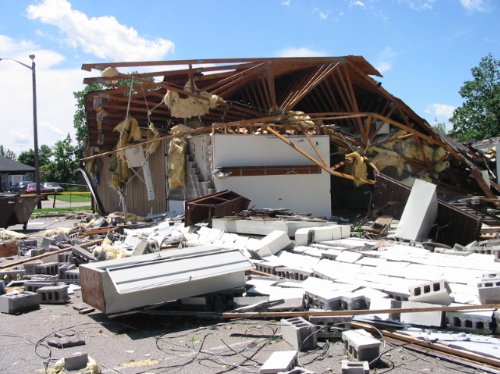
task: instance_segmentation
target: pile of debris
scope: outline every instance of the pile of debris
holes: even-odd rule
[[[98,310],[110,318],[137,313],[223,319],[279,319],[282,339],[290,345],[290,351],[274,351],[260,369],[261,373],[310,373],[307,368],[298,368],[298,353],[326,346],[331,341],[342,340],[350,359],[342,362],[342,373],[365,373],[381,359],[383,339],[394,339],[471,361],[484,368],[500,367],[499,340],[492,336],[500,333],[500,238],[452,246],[425,241],[437,214],[437,204],[432,193],[415,193],[430,186],[415,184],[400,221],[385,217],[363,228],[283,211],[247,209],[231,217],[212,218],[209,224],[186,225],[178,218],[161,218],[155,222],[144,222],[138,217],[115,214],[108,217],[95,217],[72,229],[47,231],[40,240],[14,238],[0,244],[8,257],[0,265],[0,309],[2,313],[16,314],[36,310],[40,304],[61,304],[70,302],[72,292],[80,292],[85,303],[73,306],[81,315]],[[81,344],[79,337],[62,336],[47,342],[55,346]],[[21,257],[12,257],[17,252]]]

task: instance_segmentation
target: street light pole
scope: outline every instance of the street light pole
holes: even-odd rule
[[[33,122],[34,144],[35,182],[36,184],[36,195],[39,196],[40,194],[40,175],[39,154],[38,145],[37,122],[37,106],[36,83],[36,73],[35,56],[36,55],[32,54],[28,56],[32,62],[31,66],[19,61],[12,58],[0,58],[0,60],[11,60],[31,70],[32,71],[33,111]],[[40,198],[37,204],[38,209],[42,208],[41,207],[41,201]]]
[[[32,61],[32,67],[31,65],[32,75],[32,79],[33,101],[33,122],[34,144],[34,153],[35,173],[36,193],[38,197],[40,194],[40,175],[39,154],[38,145],[37,122],[37,106],[36,83],[36,75],[35,54],[28,55]],[[37,205],[38,209],[41,209],[41,201],[39,198]]]

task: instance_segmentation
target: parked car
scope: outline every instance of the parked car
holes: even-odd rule
[[[26,194],[36,194],[36,183],[29,183],[26,188],[24,192]],[[41,184],[40,185],[40,193],[43,194],[44,194],[44,200],[46,200],[48,199],[47,192],[48,194],[48,190]]]
[[[23,181],[16,183],[11,189],[12,192],[19,193],[24,193],[26,189],[29,184],[34,183],[33,181]]]
[[[55,182],[45,182],[44,181],[43,186],[48,192],[61,192],[64,190],[62,186],[59,183]]]

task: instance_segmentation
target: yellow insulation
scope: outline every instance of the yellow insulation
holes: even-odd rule
[[[351,171],[351,175],[356,178],[368,179],[367,178],[367,166],[364,157],[357,152],[353,152],[345,155],[345,158],[351,162],[350,167]],[[356,179],[353,181],[355,186],[359,186],[363,184],[359,179]]]
[[[392,166],[396,167],[399,176],[404,171],[405,161],[403,157],[394,151],[384,149],[376,147],[371,147],[369,151],[374,151],[378,153],[371,161],[378,169],[378,170],[382,171],[386,168]]]
[[[175,137],[170,143],[167,159],[168,160],[167,164],[168,182],[169,189],[181,188],[185,186],[185,156],[187,143],[184,137]],[[175,135],[191,130],[189,127],[182,125],[176,125],[171,129],[171,133]]]

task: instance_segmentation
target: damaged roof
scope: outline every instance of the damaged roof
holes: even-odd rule
[[[332,141],[341,153],[358,152],[364,157],[375,158],[368,153],[376,153],[387,162],[390,158],[379,149],[391,151],[394,143],[401,144],[396,165],[382,165],[400,167],[410,165],[412,178],[428,175],[430,180],[440,180],[440,185],[450,188],[460,188],[462,193],[473,191],[494,199],[490,188],[472,159],[450,140],[434,131],[432,127],[400,99],[388,93],[374,77],[381,77],[380,73],[361,56],[332,57],[213,59],[83,64],[82,69],[87,70],[101,70],[101,76],[84,79],[86,84],[101,83],[106,89],[85,94],[85,107],[88,130],[88,146],[98,149],[97,153],[113,149],[119,141],[119,133],[112,130],[124,119],[132,117],[145,129],[152,123],[161,135],[166,135],[175,124],[182,123],[201,131],[229,131],[241,133],[241,128],[254,130],[264,124],[283,125],[281,129],[274,129],[284,134],[304,132],[312,130],[315,134],[329,134]],[[204,104],[206,109],[189,115],[174,110],[173,102],[187,99]],[[289,113],[303,114],[309,121],[306,127],[298,128],[296,119],[290,119]],[[450,168],[459,168],[448,178],[443,180],[439,174]],[[408,140],[414,143],[412,152],[402,144]],[[475,181],[475,186],[468,181],[470,173]],[[134,73],[120,73],[118,69],[134,71]],[[138,69],[147,69],[148,72],[136,73]],[[273,131],[264,128],[262,132],[268,131],[276,135]]]

